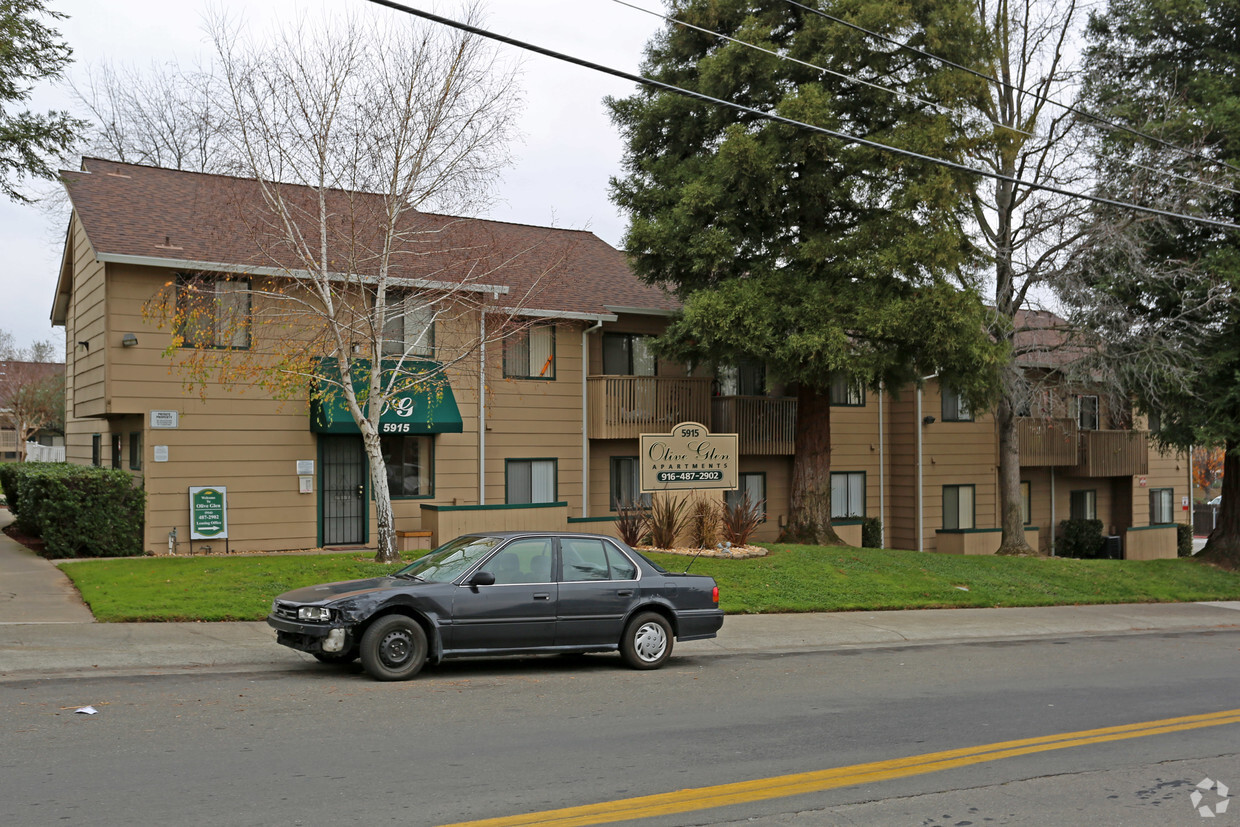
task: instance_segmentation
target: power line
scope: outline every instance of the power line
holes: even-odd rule
[[[986,170],[978,169],[956,162],[927,156],[919,153],[747,107],[649,78],[609,67],[417,9],[389,0],[369,0],[369,2],[462,31],[636,83],[749,114],[767,120],[822,134],[846,142],[941,166],[970,174],[1108,206],[1228,229],[1240,229],[1239,225],[1205,217],[1182,214],[1032,182]]]
[[[1067,104],[1062,104],[1047,96],[1032,92],[948,59],[909,45],[794,0],[784,0],[790,5],[870,36],[888,44],[965,72],[1011,91],[1026,95],[1102,125],[1110,129],[1121,131],[1153,142],[1195,159],[1222,166],[1240,173],[1240,168],[1219,159],[1211,158],[1178,146],[1166,140]]]

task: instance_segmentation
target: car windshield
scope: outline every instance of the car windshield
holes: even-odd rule
[[[500,542],[500,538],[483,536],[463,536],[449,542],[426,555],[395,573],[399,577],[413,577],[424,581],[441,583],[453,581],[497,546]]]

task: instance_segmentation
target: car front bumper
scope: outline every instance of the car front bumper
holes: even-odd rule
[[[298,650],[313,654],[338,654],[346,651],[353,646],[353,642],[350,628],[338,624],[308,623],[290,620],[273,614],[267,617],[266,622],[277,631],[277,643]]]

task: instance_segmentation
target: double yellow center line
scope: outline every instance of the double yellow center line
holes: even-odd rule
[[[553,825],[557,827],[572,827],[646,818],[791,796],[939,771],[1028,754],[1209,727],[1240,723],[1240,709],[1017,740],[843,767],[705,787],[513,816],[458,823],[446,827],[514,827],[518,825]]]

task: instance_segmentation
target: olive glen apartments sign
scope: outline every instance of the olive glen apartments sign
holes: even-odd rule
[[[222,486],[189,487],[191,540],[227,538],[227,501],[226,488]]]
[[[712,434],[701,423],[685,422],[675,426],[669,434],[643,434],[640,438],[640,489],[643,494],[669,490],[718,489],[735,490],[738,486],[738,436],[734,434]]]

